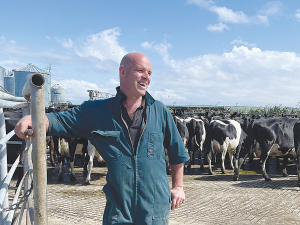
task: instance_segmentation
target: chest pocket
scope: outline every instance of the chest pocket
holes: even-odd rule
[[[92,135],[93,135],[96,141],[100,147],[100,149],[99,149],[105,161],[110,160],[120,160],[118,159],[122,156],[122,152],[119,149],[121,148],[120,139],[120,131],[107,131],[95,130],[97,131],[92,131]]]
[[[163,157],[164,157],[163,137],[163,134],[161,133],[155,133],[149,132],[148,135],[147,153],[147,157],[151,160],[156,159]]]

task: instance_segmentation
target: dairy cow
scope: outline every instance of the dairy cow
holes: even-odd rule
[[[183,142],[187,152],[188,152],[188,145],[189,137],[189,133],[186,123],[185,119],[181,118],[178,116],[174,115],[173,118],[176,126]],[[189,159],[188,166],[189,168],[190,161]],[[168,161],[167,164],[168,166]]]
[[[207,158],[209,169],[210,174],[215,174],[212,170],[211,164],[212,156],[218,153],[222,154],[221,160],[222,158],[222,168],[221,166],[222,173],[226,173],[225,166],[225,158],[227,151],[231,162],[231,167],[235,169],[238,165],[236,160],[241,149],[243,143],[247,136],[245,132],[242,130],[241,126],[237,121],[230,119],[226,119],[212,118],[209,128],[209,132],[210,148],[207,154]]]
[[[276,117],[272,118],[262,118],[254,120],[248,134],[253,144],[257,142],[260,148],[254,148],[256,155],[260,156],[261,167],[263,176],[267,182],[271,180],[266,171],[266,162],[269,156],[279,156],[284,157],[283,163],[283,167],[282,171],[283,177],[288,175],[286,170],[288,158],[291,155],[295,156],[294,139],[294,135],[293,130],[294,126],[298,119],[294,118],[280,117]],[[245,155],[250,152],[250,145],[247,145],[241,152],[239,156],[239,164],[235,173],[234,178],[236,181],[239,177],[239,170],[245,159]]]
[[[90,141],[88,141],[87,150],[87,155],[86,160],[87,164],[86,165],[87,175],[85,180],[85,184],[90,184],[92,168],[93,168],[93,160],[96,155],[96,159],[97,157],[98,162],[103,163],[104,161],[104,160],[100,155],[99,153],[94,146],[95,145],[92,145]]]
[[[189,117],[184,120],[186,123],[189,135],[188,144],[188,150],[190,157],[190,159],[189,164],[187,169],[190,170],[191,166],[195,163],[195,155],[198,150],[200,152],[199,153],[198,157],[200,161],[200,167],[203,167],[203,161],[202,157],[203,149],[204,142],[206,138],[206,133],[205,126],[203,120],[199,118]]]
[[[75,150],[76,152],[77,139],[73,137],[61,136],[53,136],[54,150],[56,152],[58,160],[59,170],[58,177],[58,181],[63,181],[63,165],[65,160],[69,162],[70,164],[71,172],[70,177],[70,181],[74,181],[73,182],[77,180],[75,174],[74,170]]]
[[[297,121],[294,126],[293,128],[294,140],[296,156],[297,168],[298,177],[298,181],[297,183],[300,188],[300,121]]]

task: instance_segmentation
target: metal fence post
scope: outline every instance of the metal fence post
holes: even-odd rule
[[[28,170],[29,174],[27,178],[24,183],[24,193],[26,193],[31,187],[33,179],[33,173],[32,156],[32,146],[30,140],[29,140],[27,141],[26,142],[26,151],[24,157],[24,162],[23,166],[24,174],[26,170],[27,172]],[[33,224],[34,220],[34,206],[33,193],[32,191],[28,198],[26,210],[26,224]],[[29,115],[30,115],[30,107],[28,107],[22,109],[22,116]]]
[[[6,144],[2,145],[4,146],[0,146],[0,187],[1,187],[3,182],[7,175],[7,151]],[[6,135],[5,116],[4,115],[3,108],[0,108],[0,139],[2,139]],[[8,194],[6,194],[6,196],[2,206],[3,206],[3,209],[8,208],[9,204],[8,201]],[[4,211],[0,212],[0,221],[3,221],[7,214],[7,211]]]
[[[35,225],[46,225],[48,221],[47,220],[47,176],[46,153],[46,138],[45,115],[45,107],[44,88],[45,78],[40,74],[32,74],[30,81],[30,90],[30,100],[32,124],[33,135],[31,139],[32,145],[33,176],[34,202],[34,219]],[[23,96],[26,98],[29,98],[25,95],[28,94],[27,88],[25,84],[25,92],[23,89]]]

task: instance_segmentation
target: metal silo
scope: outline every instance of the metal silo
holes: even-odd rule
[[[64,103],[65,101],[65,88],[64,88],[58,84],[55,84],[51,89],[51,103]]]
[[[4,87],[4,77],[6,73],[6,70],[2,67],[0,65],[0,86],[3,87]]]
[[[26,66],[17,70],[14,70],[15,84],[15,95],[21,97],[22,95],[22,91],[25,84],[30,78],[34,73],[39,73],[44,76],[45,80],[45,104],[47,108],[49,106],[50,98],[50,89],[51,83],[50,70],[50,66],[49,68],[49,72],[47,72],[44,70],[37,67],[30,63]]]
[[[13,72],[10,72],[4,76],[4,87],[10,94],[15,95],[15,78]]]

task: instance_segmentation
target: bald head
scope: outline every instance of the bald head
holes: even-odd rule
[[[149,60],[144,54],[136,52],[132,53],[129,53],[124,56],[121,61],[120,66],[122,66],[122,65],[126,67],[132,64],[133,63],[137,62],[137,61],[142,59],[143,58],[147,58]]]
[[[140,97],[145,94],[147,88],[150,83],[150,76],[152,72],[151,64],[149,59],[144,54],[135,52],[125,55],[121,61],[119,70],[120,78],[120,87],[122,92],[128,97]]]

